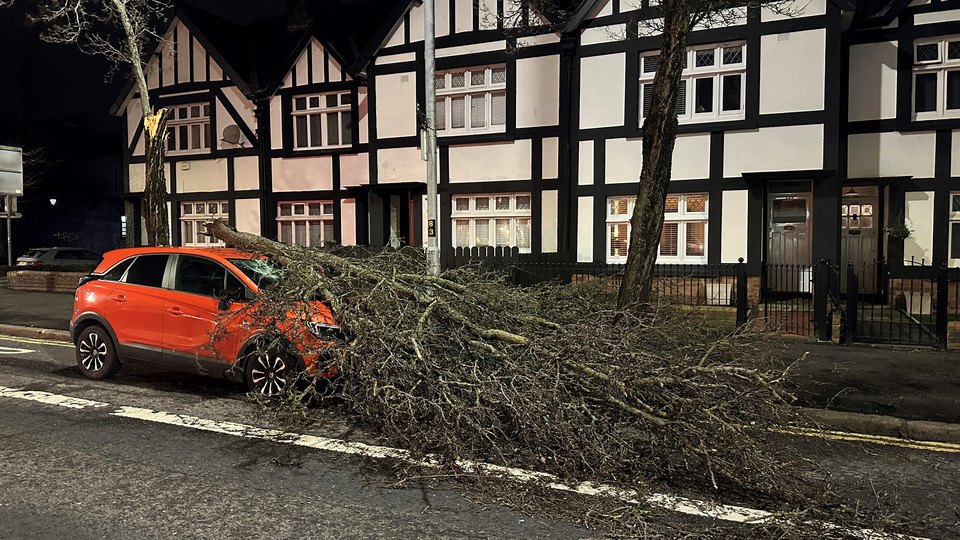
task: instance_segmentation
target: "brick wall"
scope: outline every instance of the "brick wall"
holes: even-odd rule
[[[75,291],[78,285],[79,278],[88,274],[84,272],[64,272],[30,271],[7,271],[7,287],[16,290],[21,290],[55,292],[71,293]]]

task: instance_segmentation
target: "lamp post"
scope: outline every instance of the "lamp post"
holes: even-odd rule
[[[438,275],[440,271],[438,236],[438,214],[436,136],[436,98],[435,75],[435,15],[434,0],[424,0],[423,5],[425,12],[424,20],[425,98],[425,120],[421,129],[425,130],[424,144],[425,148],[427,165],[427,246],[426,251],[429,275]]]

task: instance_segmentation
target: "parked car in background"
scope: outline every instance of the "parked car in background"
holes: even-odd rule
[[[318,352],[342,335],[328,307],[316,300],[303,304],[306,309],[287,315],[287,319],[267,329],[250,315],[256,308],[257,291],[277,281],[281,271],[267,259],[237,250],[225,248],[154,247],[120,249],[105,253],[103,262],[89,275],[82,278],[76,292],[70,329],[79,368],[85,376],[96,379],[112,377],[126,361],[150,363],[177,370],[245,382],[252,391],[269,396],[280,394],[300,371],[331,378],[337,372],[321,360]]]
[[[90,250],[72,247],[50,247],[46,248],[32,248],[25,254],[17,258],[17,266],[95,266],[101,262],[102,256]]]

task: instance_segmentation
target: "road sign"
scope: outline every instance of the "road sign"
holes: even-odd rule
[[[0,146],[0,195],[8,195],[19,196],[23,195],[23,181],[22,150],[18,148],[4,146]]]
[[[0,198],[0,217],[13,218],[19,218],[23,216],[17,210],[17,197],[7,195]]]

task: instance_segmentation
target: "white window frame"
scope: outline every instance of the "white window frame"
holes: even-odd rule
[[[224,246],[223,242],[216,238],[205,234],[203,225],[219,218],[228,222],[230,216],[228,202],[224,200],[214,201],[184,201],[180,203],[180,220],[181,246]],[[197,206],[203,204],[203,212],[197,212]],[[186,210],[186,205],[190,205],[189,213]],[[216,205],[215,209],[210,205]]]
[[[746,62],[747,48],[745,40],[735,42],[714,44],[691,47],[686,50],[685,64],[681,76],[681,83],[684,93],[680,97],[683,107],[678,107],[678,121],[683,124],[708,122],[741,120],[745,118],[746,90]],[[649,71],[646,63],[659,56],[658,50],[640,55],[639,108],[641,126],[644,119],[645,87],[652,88],[655,70]],[[723,111],[723,83],[726,76],[740,76],[739,109],[727,111]],[[696,88],[698,80],[712,80],[713,92],[711,104],[712,111],[696,112]],[[697,53],[713,51],[714,65],[700,67],[696,65]],[[727,62],[724,54],[726,49],[734,50],[739,47],[740,60]]]
[[[352,91],[340,91],[314,94],[294,95],[291,104],[293,124],[293,146],[295,150],[343,148],[352,146],[355,135],[355,127],[352,121]],[[336,117],[337,127],[337,141],[334,145],[330,141],[329,124]],[[304,125],[306,140],[301,142],[299,127],[300,123]],[[328,99],[335,96],[338,103],[334,106],[329,104]],[[314,135],[319,128],[319,144],[313,144],[318,141]]]
[[[197,102],[167,107],[171,110],[167,122],[168,138],[166,154],[171,155],[181,155],[210,152],[211,146],[210,118],[210,102]],[[186,148],[182,148],[184,134],[186,134]]]
[[[324,231],[328,225],[332,230],[335,226],[333,200],[310,200],[308,201],[283,201],[277,203],[277,240],[283,243],[298,245],[305,247],[322,247],[326,242],[335,242],[335,229],[328,232]],[[297,233],[297,226],[303,222],[303,242],[299,242],[300,238]],[[320,213],[311,215],[312,205],[317,205]],[[285,233],[289,229],[289,238],[285,238]],[[319,244],[314,243],[314,239],[319,239]],[[284,215],[286,209],[290,211],[288,215]],[[318,232],[314,227],[319,227]]]
[[[916,40],[913,45],[913,72],[911,76],[911,109],[913,116],[913,120],[924,120],[954,118],[960,118],[960,108],[947,109],[947,87],[948,79],[947,74],[953,72],[960,72],[960,53],[954,58],[949,58],[949,48],[951,43],[956,43],[955,47],[960,48],[960,35],[953,36],[939,37]],[[936,74],[936,108],[931,111],[917,111],[917,79],[919,75]],[[923,45],[937,45],[937,58],[933,60],[917,60],[917,49]]]
[[[499,193],[456,195],[452,196],[452,225],[453,247],[473,248],[486,246],[493,247],[517,247],[520,253],[530,253],[532,242],[532,195],[528,192],[521,193]],[[506,243],[498,243],[498,222],[508,221],[508,239]],[[487,227],[487,244],[477,244],[477,226],[482,223]],[[467,227],[469,241],[461,242],[458,225]],[[526,222],[526,241],[522,241],[520,226]],[[497,200],[508,201],[507,208],[497,209]],[[466,201],[467,209],[458,209],[458,201]],[[487,207],[483,208],[477,201],[483,199],[487,199]],[[528,208],[521,208],[521,198],[526,198]]]
[[[488,133],[501,133],[506,131],[507,110],[506,101],[507,84],[505,63],[492,65],[442,71],[436,73],[435,81],[437,106],[437,133],[441,136],[449,136]],[[452,127],[452,104],[459,98],[463,98],[463,127],[457,128]],[[474,126],[474,100],[483,100],[483,117],[481,126]],[[503,117],[500,123],[494,123],[493,107],[495,99],[502,99]],[[453,88],[455,75],[464,74],[464,86]],[[495,74],[503,73],[503,81],[496,83],[492,82]],[[475,84],[474,77],[475,72],[478,76],[482,73],[483,83]]]
[[[953,268],[960,267],[960,257],[953,257],[952,250],[954,225],[960,222],[960,191],[952,191],[949,195],[949,201],[950,207],[948,229],[948,251],[947,253],[948,267]]]
[[[661,255],[659,244],[658,251],[657,264],[707,264],[709,224],[708,220],[709,210],[709,195],[705,193],[685,193],[681,194],[669,194],[667,198],[677,198],[677,212],[664,212],[664,224],[671,223],[678,223],[677,255]],[[606,262],[612,264],[621,264],[626,262],[630,236],[632,229],[630,223],[636,200],[636,196],[613,196],[606,199],[606,225],[605,229],[606,245]],[[686,248],[687,228],[689,223],[702,223],[704,227],[703,236],[704,243],[702,255],[686,255]],[[618,233],[623,230],[623,224],[626,229],[625,245],[621,253],[614,254],[613,237],[614,227],[617,227]],[[700,212],[687,212],[687,197],[704,197],[704,210]],[[614,212],[614,201],[626,201],[625,212]],[[618,205],[617,210],[622,209],[622,205]]]

